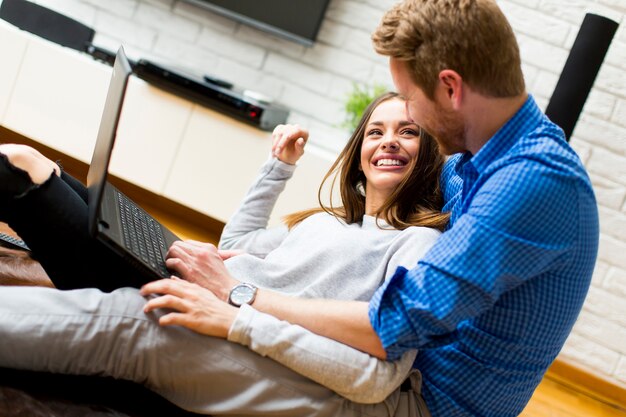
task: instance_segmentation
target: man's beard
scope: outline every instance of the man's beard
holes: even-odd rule
[[[443,109],[440,105],[436,103],[433,114],[427,121],[429,126],[423,126],[436,140],[439,146],[439,151],[444,155],[451,155],[457,153],[466,151],[465,144],[465,126],[462,119],[456,114],[452,112]]]

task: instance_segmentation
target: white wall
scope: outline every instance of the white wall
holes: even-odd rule
[[[96,29],[96,43],[114,50],[122,42],[131,58],[152,58],[226,79],[243,88],[261,92],[292,108],[290,120],[311,128],[312,142],[331,150],[340,149],[348,135],[337,126],[343,121],[342,101],[354,82],[367,84],[380,83],[391,86],[386,60],[372,52],[369,35],[393,0],[332,0],[317,43],[311,49],[270,36],[178,0],[36,0],[41,4],[62,12]],[[601,374],[615,383],[626,384],[626,29],[625,24],[626,0],[499,0],[500,5],[510,20],[519,40],[528,88],[543,108],[547,104],[585,13],[596,12],[622,23],[571,141],[590,172],[598,198],[601,216],[601,247],[593,284],[582,314],[561,356]]]

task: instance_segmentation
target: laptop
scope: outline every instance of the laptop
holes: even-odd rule
[[[88,196],[89,232],[91,236],[100,241],[124,259],[139,272],[146,282],[152,281],[160,277],[164,278],[172,275],[165,266],[165,257],[168,249],[174,241],[180,240],[177,236],[162,225],[149,214],[107,181],[109,165],[129,77],[132,72],[131,66],[121,46],[117,53],[96,142],[87,178]]]

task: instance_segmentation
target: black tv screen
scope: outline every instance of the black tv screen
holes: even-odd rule
[[[315,41],[328,4],[330,0],[186,0],[189,2],[257,28],[309,46]]]

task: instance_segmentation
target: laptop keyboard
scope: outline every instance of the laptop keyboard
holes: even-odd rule
[[[159,272],[162,277],[166,277],[170,276],[165,264],[161,249],[166,249],[164,238],[160,224],[139,207],[131,200],[122,194],[117,192],[120,211],[123,236],[126,247],[155,270]]]

